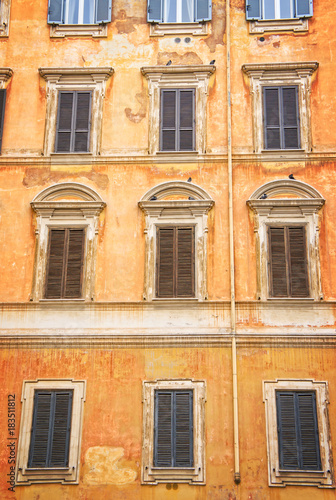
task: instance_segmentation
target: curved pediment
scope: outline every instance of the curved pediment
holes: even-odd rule
[[[180,200],[190,200],[191,197],[194,200],[206,200],[213,201],[209,194],[202,188],[190,182],[182,181],[169,181],[155,186],[145,193],[145,195],[141,198],[140,202],[151,201],[155,196],[157,200],[177,201]]]
[[[67,183],[61,183],[50,186],[37,194],[33,200],[33,203],[37,202],[70,201],[82,201],[101,202],[103,201],[97,192],[91,188],[82,184],[78,183],[69,182]]]
[[[271,181],[261,186],[250,196],[249,200],[256,200],[266,195],[267,199],[298,199],[302,198],[309,199],[323,199],[322,195],[314,188],[308,184],[294,179],[279,179],[281,180]]]

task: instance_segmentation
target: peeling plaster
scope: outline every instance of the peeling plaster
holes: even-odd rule
[[[140,108],[138,112],[137,113],[133,113],[131,109],[132,108],[125,108],[125,113],[127,118],[131,121],[135,123],[139,123],[146,115],[147,109],[147,102],[148,100],[146,91],[143,89],[141,93],[137,93],[135,97],[140,104]]]
[[[69,168],[65,171],[57,170],[52,170],[51,167],[31,167],[27,168],[22,182],[25,187],[29,188],[39,186],[43,186],[47,184],[57,183],[69,178]],[[76,166],[76,178],[81,177],[87,178],[96,184],[100,189],[105,190],[109,184],[109,180],[106,174],[99,173],[91,169],[88,171],[82,170],[78,171]]]
[[[137,472],[132,469],[121,465],[120,461],[124,455],[124,449],[120,447],[119,448],[115,448],[107,446],[96,446],[88,449],[85,454],[85,463],[83,469],[83,483],[90,485],[113,484],[117,485],[128,484],[134,482],[137,476]]]

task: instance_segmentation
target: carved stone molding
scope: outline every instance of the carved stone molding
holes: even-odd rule
[[[94,38],[102,38],[107,37],[107,24],[104,23],[100,24],[86,24],[82,25],[78,24],[73,25],[69,24],[55,24],[50,26],[50,38],[63,38],[66,36],[90,36]]]
[[[175,36],[182,35],[206,35],[208,31],[207,27],[208,23],[204,22],[197,22],[193,23],[150,23],[150,36],[154,36],[175,35]]]
[[[0,87],[1,89],[5,88],[5,83],[11,78],[13,74],[13,70],[10,68],[6,68],[6,67],[4,68],[0,68]]]

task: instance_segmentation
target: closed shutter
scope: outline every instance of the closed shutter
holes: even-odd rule
[[[111,18],[112,0],[96,0],[96,23],[106,23],[111,22]]]
[[[195,297],[195,277],[194,240],[194,227],[169,227],[165,228],[157,228],[157,242],[156,297],[161,298]]]
[[[298,96],[298,89],[296,85],[292,87],[263,87],[263,94],[264,118],[264,141],[266,149],[298,149],[300,146]]]
[[[163,20],[163,9],[162,4],[163,0],[147,0],[147,21],[150,22],[162,22]]]
[[[72,406],[72,391],[35,391],[33,417],[29,455],[28,468],[68,467]]]
[[[246,0],[246,19],[249,20],[256,20],[261,19],[261,0]]]
[[[85,234],[83,229],[76,229],[69,228],[65,229],[51,229],[49,239],[48,259],[46,277],[45,298],[50,299],[69,298],[80,298],[82,294],[83,265]]]
[[[64,14],[64,0],[49,0],[48,13],[48,24],[62,24],[64,21],[63,12]]]
[[[296,17],[311,17],[313,14],[313,0],[295,0],[296,12]]]
[[[270,277],[270,295],[274,297],[309,297],[309,292],[308,271],[306,245],[306,234],[305,227],[301,226],[287,227],[270,227],[268,231],[269,233],[269,255]]]
[[[1,89],[0,92],[0,154],[1,152],[2,146],[2,142],[4,123],[5,109],[6,95],[6,91],[5,89]]]
[[[203,21],[207,21],[211,20],[212,14],[212,0],[196,0],[196,21],[200,22]]]
[[[195,148],[195,121],[194,114],[195,98],[194,89],[161,89],[161,110],[160,133],[160,147],[161,151],[193,151]]]
[[[277,409],[277,416],[280,469],[307,470],[321,470],[321,464],[319,446],[319,440],[316,407],[316,398],[314,392],[283,392],[277,391],[276,395]]]
[[[59,92],[58,116],[55,149],[56,152],[89,152],[89,147],[90,117],[91,115],[91,92],[84,92],[74,91],[72,92]]]
[[[154,465],[157,467],[193,467],[193,391],[173,390],[171,391],[155,391],[155,398],[154,433]]]

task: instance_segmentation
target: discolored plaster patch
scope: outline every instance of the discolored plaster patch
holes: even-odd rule
[[[148,99],[145,90],[141,90],[143,91],[135,96],[140,105],[140,109],[137,113],[133,113],[131,109],[132,108],[125,108],[125,113],[128,119],[133,122],[135,123],[139,123],[146,115],[147,107],[147,103]]]
[[[83,469],[83,483],[90,485],[113,484],[117,485],[128,484],[134,482],[137,476],[137,472],[129,467],[124,467],[120,462],[124,454],[124,449],[120,447],[116,448],[107,446],[96,446],[88,449],[85,454],[85,461]]]
[[[144,17],[135,17],[127,16],[126,12],[124,9],[120,9],[116,17],[116,27],[117,29],[119,34],[127,34],[136,31],[135,25],[144,24],[146,23],[146,18]]]
[[[157,65],[165,65],[170,59],[173,65],[196,64],[194,65],[203,64],[203,62],[198,55],[194,52],[188,52],[181,55],[176,52],[159,52],[157,58]]]
[[[225,4],[221,2],[222,3],[213,4],[212,23],[212,29],[211,34],[205,39],[205,43],[209,46],[210,52],[215,52],[216,48],[216,45],[224,45],[224,39],[223,41],[225,30],[225,20],[226,16],[225,11]]]
[[[52,170],[51,167],[43,167],[39,168],[35,167],[28,167],[26,170],[25,175],[23,179],[23,185],[28,188],[43,185],[55,183],[65,180],[69,178],[69,170],[65,171],[57,170]],[[96,186],[103,190],[107,188],[109,181],[108,176],[94,171],[94,169],[88,170],[90,171],[80,170],[76,171],[76,176],[84,177],[90,180],[96,184]]]

